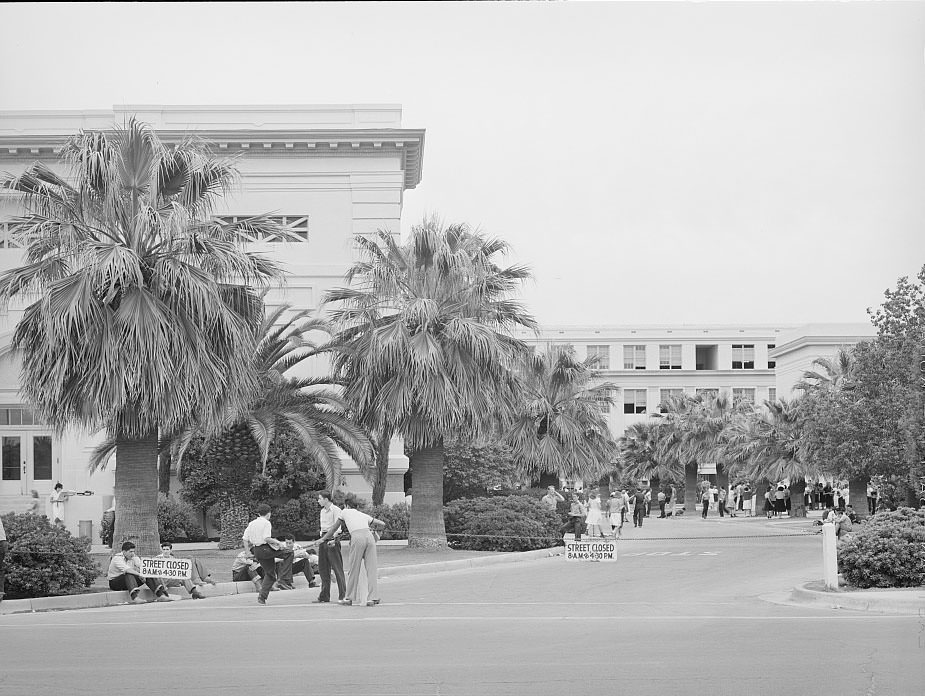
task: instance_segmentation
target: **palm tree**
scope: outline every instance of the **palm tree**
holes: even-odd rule
[[[19,296],[32,301],[16,328],[11,344],[22,359],[23,394],[59,432],[70,426],[106,430],[119,452],[115,475],[116,519],[114,543],[135,539],[141,553],[153,553],[158,543],[156,515],[158,435],[180,431],[194,419],[217,425],[229,405],[248,398],[256,384],[250,362],[253,346],[253,327],[259,323],[262,306],[256,289],[281,277],[277,265],[237,244],[243,232],[280,231],[264,217],[228,225],[210,216],[214,204],[235,181],[236,171],[230,162],[214,159],[204,145],[192,140],[167,145],[147,126],[133,119],[126,126],[105,132],[83,132],[71,138],[61,152],[66,178],[37,162],[20,175],[3,177],[0,187],[20,198],[27,213],[14,222],[26,251],[25,264],[0,275],[0,300]]]
[[[266,316],[256,334],[255,364],[260,386],[254,398],[236,409],[230,426],[206,443],[203,454],[204,464],[218,473],[217,480],[228,482],[218,492],[221,521],[220,550],[242,546],[242,535],[249,518],[249,508],[246,497],[254,475],[265,468],[270,447],[277,433],[287,430],[299,436],[308,459],[323,471],[329,487],[335,488],[340,477],[340,450],[344,451],[363,466],[372,459],[372,446],[364,429],[349,417],[347,405],[331,376],[308,377],[292,375],[312,359],[336,349],[331,343],[319,344],[312,335],[330,336],[330,325],[304,311],[292,313],[290,305],[282,305]],[[189,432],[177,442],[182,447],[194,433]],[[181,479],[189,474],[189,468],[181,471]]]
[[[635,423],[626,428],[623,435],[618,439],[618,446],[625,473],[633,479],[657,479],[661,481],[683,481],[685,468],[680,459],[671,452],[665,452],[659,445],[661,439],[670,436],[670,426],[667,422],[652,419]]]
[[[515,463],[521,471],[532,476],[554,472],[566,478],[597,479],[611,470],[617,455],[616,443],[601,409],[604,404],[610,405],[614,402],[610,394],[611,384],[590,385],[594,372],[589,363],[577,361],[572,347],[529,356],[522,370],[523,396],[519,411],[503,440],[513,453]]]
[[[745,417],[734,422],[724,447],[727,457],[735,463],[735,468],[748,478],[755,480],[765,479],[772,482],[778,482],[788,478],[791,495],[791,516],[806,517],[804,501],[805,477],[817,477],[819,472],[808,455],[802,436],[803,417],[800,399],[790,400],[781,398],[773,402],[765,402],[765,409],[755,409]]]
[[[409,536],[410,546],[435,548],[447,546],[442,509],[444,442],[462,434],[469,440],[480,440],[497,431],[504,419],[513,413],[519,396],[515,365],[527,348],[510,334],[515,326],[536,327],[534,319],[510,296],[530,273],[523,266],[499,267],[494,259],[507,251],[507,244],[471,231],[467,225],[444,226],[433,217],[412,228],[409,238],[401,244],[381,230],[376,239],[356,238],[365,258],[352,266],[345,279],[353,286],[329,291],[325,301],[339,306],[331,313],[340,330],[335,340],[346,348],[335,356],[336,375],[344,381],[346,397],[360,420],[380,432],[390,430],[402,435],[412,463],[414,489]]]

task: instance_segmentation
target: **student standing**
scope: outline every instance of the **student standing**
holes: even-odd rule
[[[320,518],[320,527],[322,538],[328,531],[337,528],[330,538],[318,546],[318,556],[319,574],[321,578],[321,589],[318,597],[313,603],[326,603],[330,601],[331,585],[331,572],[334,572],[338,590],[338,601],[343,600],[345,596],[346,584],[343,567],[343,559],[341,550],[340,531],[338,524],[341,518],[342,509],[333,504],[332,494],[326,491],[318,494],[318,503],[321,507]]]
[[[357,601],[358,584],[361,568],[365,565],[367,580],[367,607],[380,604],[377,582],[377,557],[376,540],[370,527],[373,525],[385,528],[384,522],[356,509],[356,498],[348,495],[344,502],[345,506],[336,525],[319,540],[319,544],[324,544],[343,528],[350,533],[349,557],[347,579],[347,596],[338,603],[348,606]]]

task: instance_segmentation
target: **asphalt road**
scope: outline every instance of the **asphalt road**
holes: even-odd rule
[[[296,693],[404,695],[583,694],[698,694],[917,695],[925,693],[925,617],[880,615],[785,604],[790,587],[819,577],[819,537],[760,536],[741,539],[691,538],[639,540],[640,534],[628,531],[615,563],[566,562],[562,557],[432,575],[381,580],[382,605],[373,608],[310,604],[317,590],[272,593],[269,606],[257,607],[255,595],[56,613],[0,616],[0,694],[223,694]],[[697,533],[738,534],[746,527],[705,521]],[[762,525],[759,534],[775,533]]]

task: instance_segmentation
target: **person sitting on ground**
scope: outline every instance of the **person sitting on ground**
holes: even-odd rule
[[[860,519],[856,512],[851,504],[847,504],[845,512],[849,519],[852,524],[856,524],[860,522]]]
[[[280,541],[284,542],[289,549],[293,551],[293,562],[291,568],[285,573],[278,569],[278,580],[277,584],[280,589],[287,590],[294,589],[293,576],[303,573],[311,588],[320,586],[313,580],[318,567],[318,556],[309,549],[295,542],[293,535],[287,532],[281,532],[278,537]]]
[[[144,584],[151,589],[158,601],[170,601],[169,595],[165,587],[154,578],[145,578],[141,572],[142,567],[140,559],[136,556],[136,546],[132,541],[127,541],[122,544],[122,551],[112,557],[107,575],[110,590],[121,591],[129,591],[131,600],[136,603],[144,603],[139,596],[141,589]]]
[[[167,578],[159,578],[159,581],[167,588],[183,586],[193,599],[204,599],[205,597],[198,588],[205,584],[216,584],[211,576],[211,572],[207,570],[199,559],[194,558],[190,561],[192,566],[190,579]],[[156,558],[176,558],[173,554],[172,542],[161,542],[161,553],[156,556]]]
[[[836,513],[835,523],[836,531],[836,539],[843,539],[852,532],[852,523],[845,510],[840,512]]]
[[[246,550],[242,550],[235,558],[232,565],[232,581],[239,582],[252,581],[257,591],[260,591],[262,583],[263,572],[259,564],[252,553]]]

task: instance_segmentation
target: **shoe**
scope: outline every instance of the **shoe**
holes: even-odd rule
[[[161,594],[156,597],[156,601],[161,602],[169,602],[173,600],[170,597],[167,593],[162,593],[164,594]]]
[[[328,599],[321,599],[319,598],[314,600],[313,599],[312,603],[330,603],[330,600]]]
[[[353,603],[351,599],[341,599],[343,600],[338,600],[338,604],[345,606],[352,606]]]
[[[265,599],[262,599],[258,597],[257,604],[260,606],[266,606],[267,604]]]
[[[205,596],[197,590],[194,590],[191,594],[191,598],[194,599],[205,599]]]
[[[366,602],[366,606],[370,607],[371,606],[375,606],[379,604],[381,600],[377,599],[373,600],[370,600]]]
[[[140,597],[136,596],[130,601],[134,604],[143,604],[147,603],[147,601]]]
[[[278,589],[281,590],[293,590],[295,589],[293,585],[289,585],[288,583],[279,583],[278,585]]]

